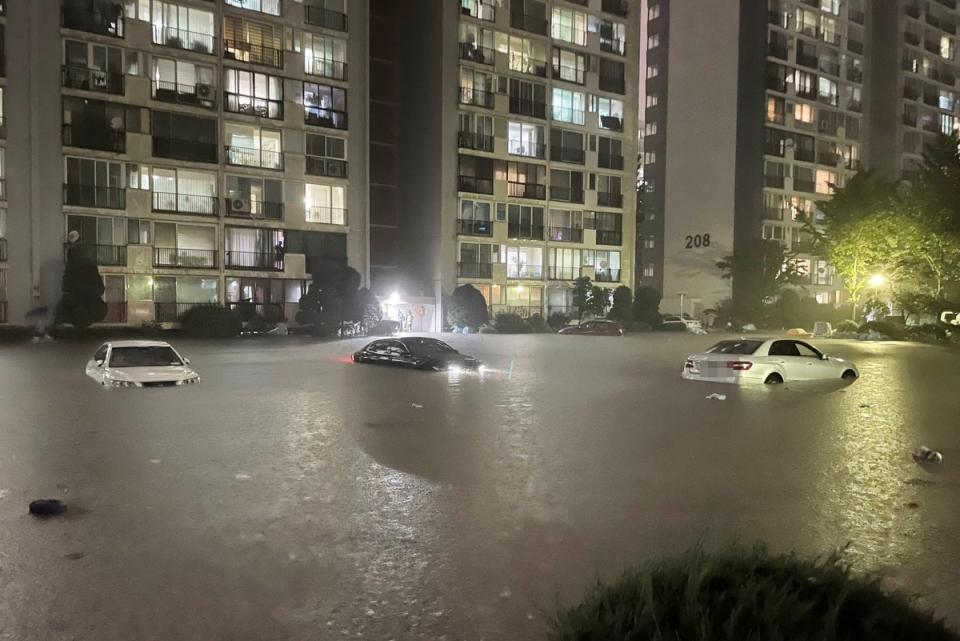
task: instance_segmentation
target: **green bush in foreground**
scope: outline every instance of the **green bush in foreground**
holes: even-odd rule
[[[185,334],[192,337],[207,338],[231,338],[239,335],[241,328],[241,321],[238,314],[219,305],[210,304],[194,306],[185,311],[180,319],[181,327]]]
[[[733,547],[718,553],[695,549],[677,557],[645,563],[628,571],[611,584],[597,583],[578,606],[560,610],[550,622],[549,641],[829,641],[956,641],[960,638],[930,613],[916,609],[905,595],[884,593],[877,579],[855,575],[837,553],[823,560],[807,560],[794,555],[771,555],[762,545],[750,548]]]
[[[499,313],[495,315],[494,326],[499,334],[515,334],[530,333],[530,328],[526,321],[520,315],[513,313]]]

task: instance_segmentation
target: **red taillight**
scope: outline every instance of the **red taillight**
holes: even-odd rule
[[[732,369],[736,371],[746,371],[752,368],[753,363],[745,361],[728,361],[727,364],[727,368]]]

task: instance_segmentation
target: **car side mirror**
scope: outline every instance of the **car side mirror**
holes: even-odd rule
[[[189,358],[184,358],[183,360],[185,365],[190,365],[191,362]]]
[[[825,361],[830,359],[829,358],[829,357],[826,353],[822,353],[820,358]]]

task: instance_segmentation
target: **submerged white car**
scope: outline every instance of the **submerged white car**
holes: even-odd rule
[[[855,364],[837,358],[829,357],[804,341],[793,339],[757,339],[723,340],[702,353],[688,356],[681,375],[685,379],[711,382],[741,384],[778,384],[789,381],[831,380],[835,379],[854,380],[860,376]]]
[[[102,345],[86,365],[86,374],[104,387],[118,388],[133,387],[156,387],[194,384],[199,382],[199,376],[189,365],[189,360],[184,358],[168,343],[160,341],[131,341],[111,341]]]

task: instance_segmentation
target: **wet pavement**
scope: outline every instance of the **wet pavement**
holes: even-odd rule
[[[856,361],[864,377],[848,388],[837,384],[745,389],[679,380],[684,356],[713,342],[711,337],[645,335],[620,338],[537,336],[455,336],[448,341],[490,365],[483,375],[424,373],[348,363],[360,340],[319,344],[302,338],[178,343],[204,379],[199,386],[145,390],[100,390],[82,371],[95,345],[68,343],[0,347],[0,639],[59,641],[418,639],[521,641],[544,639],[546,612],[580,595],[595,577],[612,577],[629,563],[698,543],[765,540],[775,549],[822,553],[846,544],[857,568],[880,571],[890,585],[909,590],[960,628],[960,444],[957,351],[920,345],[819,342],[829,353]],[[67,516],[41,521],[27,515],[27,505],[34,498],[62,498],[71,505]],[[922,471],[909,452],[923,443],[944,453],[939,475]],[[713,391],[728,395],[725,401],[705,399]]]

